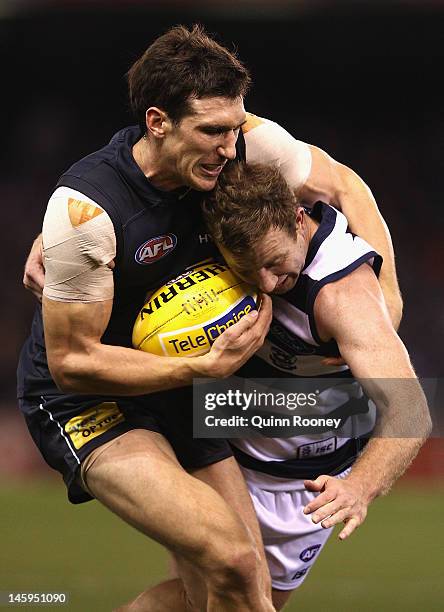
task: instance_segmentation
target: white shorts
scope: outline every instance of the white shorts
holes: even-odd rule
[[[314,524],[311,519],[311,515],[304,515],[303,508],[318,495],[305,490],[302,480],[292,480],[276,477],[241,467],[251,495],[263,537],[265,550],[273,587],[280,590],[292,590],[300,586],[332,532],[333,528],[325,529],[319,524]],[[336,477],[340,478],[349,474],[349,468]]]

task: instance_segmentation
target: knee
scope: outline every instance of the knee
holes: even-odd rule
[[[244,545],[232,546],[226,550],[219,556],[214,564],[207,569],[207,576],[208,588],[215,592],[239,591],[244,592],[248,590],[250,585],[257,584],[260,567],[260,557],[256,549],[253,544],[249,543]]]

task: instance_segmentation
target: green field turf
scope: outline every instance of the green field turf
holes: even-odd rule
[[[74,506],[67,503],[62,485],[52,481],[31,485],[0,485],[1,531],[0,564],[0,590],[68,592],[71,600],[64,606],[26,606],[26,610],[68,610],[78,612],[104,612],[127,600],[166,575],[166,555],[161,548],[122,523],[95,502]],[[395,490],[389,496],[374,503],[365,524],[348,541],[340,542],[333,536],[304,584],[286,610],[291,611],[312,610],[319,612],[353,611],[366,612],[430,612],[444,609],[444,583],[443,488],[428,490],[402,487]]]

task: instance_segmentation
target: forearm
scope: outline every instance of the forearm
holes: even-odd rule
[[[380,274],[379,280],[390,316],[395,329],[398,329],[401,320],[403,304],[396,273],[394,251],[389,230],[380,212],[370,189],[359,176],[347,167],[343,172],[342,189],[337,192],[337,205],[347,218],[351,230],[372,245],[383,258],[383,263]]]
[[[312,171],[307,181],[299,190],[298,195],[304,203],[311,205],[319,199],[336,207],[346,216],[351,230],[372,245],[384,259],[379,279],[380,283],[393,325],[397,330],[402,316],[402,301],[397,280],[393,247],[388,227],[378,209],[377,204],[368,186],[353,170],[331,158],[328,154],[316,147],[310,146],[312,161]]]
[[[24,271],[23,280],[24,287],[32,292],[40,302],[42,299],[42,293],[44,282],[45,269],[43,264],[42,245],[42,236],[40,233],[34,241],[26,262]]]
[[[46,349],[50,371],[58,387],[66,393],[130,395],[140,395],[191,384],[194,376],[205,375],[197,369],[202,357],[188,358],[165,357],[126,347],[102,344],[100,340],[107,326],[112,306],[112,300],[90,303],[65,303],[43,298],[43,315]]]
[[[386,494],[400,476],[404,473],[418,453],[426,438],[374,438],[369,441],[363,452],[353,466],[347,480],[358,483],[362,486],[368,503],[378,496]]]
[[[191,384],[194,377],[204,375],[199,369],[199,358],[185,358],[163,357],[128,348],[101,344],[97,345],[86,352],[70,353],[59,362],[58,368],[53,368],[52,372],[57,384],[63,391],[71,393],[136,396],[179,387]]]
[[[127,395],[140,395],[190,385],[195,377],[225,378],[239,369],[262,345],[271,320],[271,299],[267,296],[263,296],[260,309],[247,314],[217,338],[207,353],[193,357],[174,357],[160,356],[131,348],[102,344],[100,340],[108,322],[111,302],[89,305],[63,304],[44,298],[45,336],[49,368],[56,383],[61,390],[68,393]]]
[[[350,475],[351,479],[361,482],[369,501],[378,496],[387,493],[395,482],[407,469],[430,434],[431,428],[431,420],[424,394],[417,379],[403,379],[365,380],[368,395],[370,389],[378,408],[378,416],[372,439],[370,439],[363,452],[354,465]]]

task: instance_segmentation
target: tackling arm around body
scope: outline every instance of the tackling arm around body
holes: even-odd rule
[[[69,303],[43,298],[43,315],[48,362],[52,376],[61,390],[70,393],[83,393],[129,395],[140,395],[191,384],[194,377],[207,377],[224,378],[235,372],[262,345],[271,320],[271,298],[263,295],[260,311],[253,311],[227,330],[217,339],[207,354],[191,358],[162,357],[129,348],[102,344],[100,340],[107,326],[112,311],[112,300],[87,303]]]
[[[340,479],[327,475],[321,475],[315,481],[305,481],[306,489],[320,493],[303,511],[307,514],[312,514],[312,520],[326,528],[344,522],[345,526],[339,534],[339,539],[345,539],[365,520],[368,506],[374,498],[387,492],[396,480],[407,468],[430,433],[431,422],[424,394],[412,368],[406,349],[392,327],[376,277],[368,265],[364,264],[347,277],[326,286],[320,292],[315,303],[315,315],[319,333],[323,339],[334,338],[355,377],[359,379],[369,397],[375,401],[378,409],[377,433],[368,443],[347,477]]]
[[[336,161],[325,152],[318,148],[295,139],[284,129],[274,122],[248,114],[246,124],[243,129],[247,146],[247,162],[256,162],[268,164],[276,164],[288,183],[297,193],[301,203],[310,206],[319,200],[336,207],[346,216],[351,230],[372,245],[384,260],[379,279],[393,325],[397,330],[402,316],[402,301],[397,280],[391,236],[370,189],[358,175],[348,167]]]
[[[379,277],[379,281],[393,326],[397,330],[401,321],[403,304],[397,279],[393,246],[389,230],[379,210],[376,202],[370,189],[362,179],[350,168],[336,161],[318,147],[310,146],[312,157],[312,163],[310,175],[297,194],[303,202],[312,203],[319,199],[339,208],[347,218],[351,231],[358,235],[369,243],[383,258],[383,263]]]
[[[24,270],[23,281],[24,287],[32,292],[41,303],[45,276],[45,270],[43,262],[43,257],[42,244],[43,246],[42,234],[39,234],[34,241],[26,261]]]

